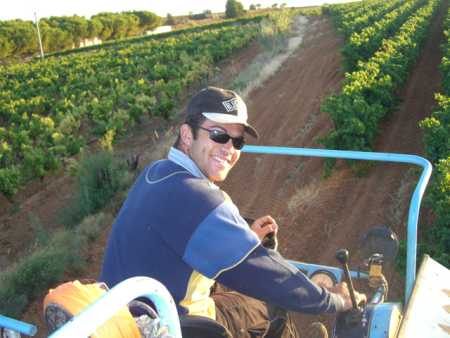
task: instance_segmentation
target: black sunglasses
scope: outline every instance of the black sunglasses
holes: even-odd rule
[[[209,129],[202,127],[199,126],[198,128],[209,132],[209,138],[213,141],[220,144],[226,144],[231,138],[233,146],[233,147],[238,150],[242,149],[245,144],[245,139],[243,136],[237,137],[231,137],[230,135],[223,131],[216,129]]]

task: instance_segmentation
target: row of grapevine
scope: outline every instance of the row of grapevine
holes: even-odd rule
[[[108,143],[140,120],[143,114],[168,118],[173,110],[176,100],[182,89],[208,75],[214,63],[224,58],[237,49],[247,45],[258,33],[258,24],[250,23],[181,34],[161,40],[151,40],[138,44],[130,44],[120,48],[99,49],[88,53],[81,53],[59,58],[50,58],[39,63],[19,64],[0,68],[0,191],[9,196],[13,195],[17,188],[32,178],[41,177],[48,171],[59,167],[62,158],[78,153],[84,144],[92,137],[102,138],[101,141]]]
[[[393,35],[406,20],[420,7],[426,4],[427,0],[412,0],[414,1],[403,2],[401,6],[383,16],[382,18],[358,32],[351,34],[342,51],[344,58],[347,71],[353,71],[359,61],[367,61],[380,47],[383,40]]]
[[[445,21],[445,35],[447,40],[443,45],[443,59],[440,67],[443,75],[443,93],[436,95],[438,106],[429,117],[421,121],[420,125],[424,132],[424,137],[425,149],[428,157],[432,162],[434,166],[434,172],[428,194],[428,203],[431,207],[436,217],[432,226],[427,232],[425,237],[424,250],[447,267],[450,267],[450,230],[449,226],[450,222],[450,10]]]
[[[325,4],[323,7],[324,14],[330,15],[333,21],[336,21],[338,24],[344,20],[351,20],[359,16],[364,14],[364,12],[369,11],[378,6],[381,0],[368,0],[363,2],[340,3],[332,4]]]
[[[429,0],[426,5],[418,10],[404,23],[393,37],[383,40],[380,48],[368,61],[359,63],[355,72],[347,73],[341,93],[328,97],[322,106],[322,110],[329,113],[334,123],[334,129],[320,141],[328,148],[335,149],[364,150],[371,150],[373,142],[378,131],[379,122],[395,106],[397,99],[394,91],[405,82],[411,65],[415,62],[431,21],[440,4],[440,0]]]
[[[384,0],[372,0],[374,1],[363,2],[355,9],[349,12],[343,10],[347,6],[330,5],[324,7],[324,13],[330,15],[339,32],[343,34],[344,38],[347,38],[354,33],[358,32],[380,19],[388,13],[394,10],[402,4],[404,4],[403,0],[386,1]]]

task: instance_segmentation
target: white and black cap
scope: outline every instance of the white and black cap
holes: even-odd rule
[[[245,131],[257,139],[259,136],[255,128],[248,123],[247,106],[241,97],[233,91],[210,86],[203,89],[194,96],[192,98],[188,104],[186,111],[187,118],[194,115],[201,114],[208,119],[215,122],[226,124],[241,124],[245,126]]]

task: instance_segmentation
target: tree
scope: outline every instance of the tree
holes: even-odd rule
[[[126,37],[134,36],[140,34],[144,32],[143,27],[145,30],[145,26],[146,25],[142,26],[141,25],[139,17],[133,14],[127,13],[121,13],[119,17],[121,22],[120,21],[119,26],[124,26],[122,29],[122,34],[121,38]]]
[[[201,20],[205,19],[212,18],[212,11],[210,10],[205,10],[201,13],[197,14],[192,14],[192,11],[191,14],[189,16],[190,19],[193,20]]]
[[[92,16],[90,21],[91,21],[94,26],[100,28],[100,29],[97,33],[101,40],[105,40],[110,39],[111,36],[113,32],[113,29],[112,20],[109,18],[107,13],[99,13],[99,14]]]
[[[14,46],[14,45],[9,42],[6,38],[4,35],[3,37],[0,33],[0,59],[3,59],[8,57],[12,55],[13,54]]]
[[[93,20],[89,20],[88,25],[87,33],[89,38],[94,38],[99,36],[103,29],[103,26],[100,20],[91,19]]]
[[[14,30],[11,36],[11,40],[15,46],[14,54],[24,55],[31,54],[37,52],[38,48],[37,34],[36,33],[35,28],[31,21],[15,20]]]
[[[125,12],[122,14],[132,14],[139,18],[139,28],[140,26],[142,32],[147,30],[151,30],[161,25],[162,21],[163,21],[162,18],[151,12],[147,11],[134,11],[130,12]]]
[[[256,10],[256,5],[252,4],[249,6],[249,10]]]
[[[44,50],[49,51],[55,51],[70,48],[73,43],[72,39],[69,33],[64,31],[59,27],[54,27],[51,22],[47,19],[40,19],[40,26],[42,37],[42,42]]]
[[[204,14],[206,18],[212,18],[213,16],[213,14],[211,10],[207,9],[208,10],[204,10],[203,13]]]
[[[78,15],[44,18],[39,21],[39,25],[41,33],[44,51],[53,51],[70,48],[79,45],[81,41],[87,38],[99,37],[103,40],[116,39],[141,34],[147,30],[155,28],[161,24],[162,19],[154,13],[146,11],[131,11],[133,12],[113,13],[100,13],[94,16],[89,20]],[[39,49],[36,27],[32,21],[25,21],[19,19],[15,20],[0,21],[0,59],[11,57],[25,56],[35,54]]]
[[[79,45],[80,41],[88,37],[88,20],[84,17],[73,15],[75,16],[50,17],[49,22],[52,27],[60,30],[69,35],[69,38],[74,45]]]
[[[245,13],[244,7],[243,7],[242,3],[236,0],[227,0],[225,15],[226,13],[226,18],[236,18],[244,15]]]
[[[174,17],[169,13],[167,13],[166,21],[166,25],[168,25],[172,26],[176,24],[176,21]]]
[[[6,58],[12,56],[14,52],[15,46],[11,38],[14,27],[6,22],[4,22],[0,21],[0,58]]]
[[[130,36],[137,34],[137,30],[139,23],[139,19],[133,15],[119,14],[112,15],[113,25],[113,30],[112,39],[121,39]]]

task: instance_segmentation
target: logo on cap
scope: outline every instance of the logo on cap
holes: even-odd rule
[[[222,102],[223,106],[224,106],[227,112],[236,111],[238,110],[238,99],[236,98],[232,98],[232,99],[225,101]]]

